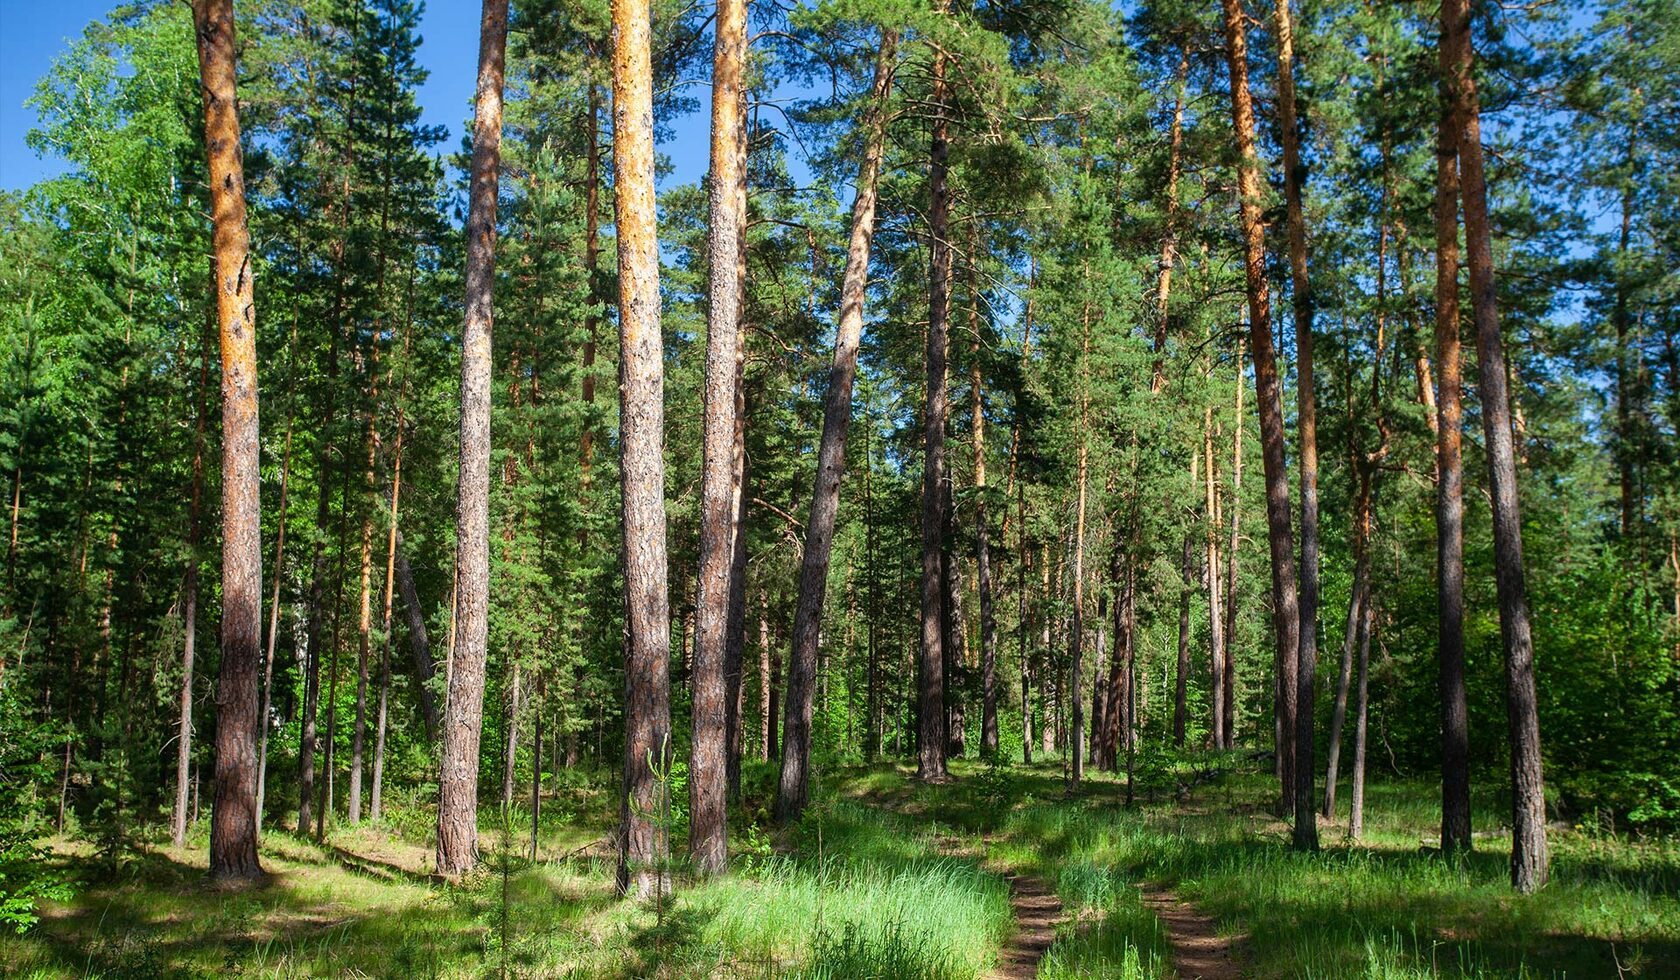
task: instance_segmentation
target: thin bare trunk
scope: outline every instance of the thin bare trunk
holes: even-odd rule
[[[1367,753],[1369,656],[1371,633],[1374,623],[1374,604],[1367,601],[1359,621],[1356,694],[1354,754],[1353,758],[1350,813],[1348,837],[1354,841],[1362,838],[1364,818],[1364,795]]]
[[[1216,460],[1214,452],[1214,431],[1211,404],[1204,410],[1203,431],[1203,448],[1205,484],[1204,578],[1209,607],[1209,637],[1211,682],[1210,695],[1212,745],[1217,750],[1228,749],[1230,745],[1223,708],[1225,697],[1225,659],[1229,656],[1225,641],[1221,579],[1223,571],[1219,546],[1219,492]]]
[[[1322,811],[1325,820],[1334,820],[1340,751],[1355,647],[1362,628],[1362,618],[1369,603],[1369,542],[1371,477],[1355,453],[1354,464],[1358,473],[1359,491],[1355,508],[1353,549],[1355,557],[1353,580],[1328,744],[1326,783]]]
[[[179,724],[177,734],[176,797],[172,816],[172,844],[179,849],[185,845],[188,812],[192,732],[192,710],[197,624],[198,572],[203,482],[203,453],[209,366],[209,347],[202,344],[195,421],[195,437],[189,517],[188,560],[184,589],[182,676],[179,699]],[[262,754],[259,750],[259,784],[256,813],[259,834],[261,816]],[[263,729],[262,741],[266,746],[266,711],[258,717]]]

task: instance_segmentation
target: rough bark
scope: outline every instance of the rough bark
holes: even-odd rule
[[[1249,91],[1245,15],[1239,0],[1222,0],[1234,128],[1239,150],[1238,185],[1249,318],[1249,342],[1254,360],[1266,496],[1276,650],[1278,756],[1282,813],[1295,810],[1294,735],[1296,727],[1298,631],[1300,627],[1293,536],[1285,455],[1285,435],[1280,382],[1272,340],[1262,207],[1260,164],[1255,146],[1252,99]]]
[[[469,205],[466,227],[467,255],[465,316],[463,334],[460,446],[456,548],[456,594],[449,686],[443,722],[435,869],[442,876],[459,876],[477,865],[477,790],[488,628],[490,439],[494,262],[508,0],[485,0],[482,7]]]
[[[1442,10],[1443,39],[1451,51],[1450,70],[1445,77],[1454,112],[1466,245],[1478,358],[1478,378],[1492,502],[1496,581],[1505,661],[1512,786],[1512,829],[1511,880],[1518,892],[1534,892],[1546,884],[1549,862],[1545,826],[1542,762],[1536,698],[1530,616],[1527,602],[1508,370],[1499,321],[1477,91],[1474,83],[1468,0],[1445,0]]]
[[[215,783],[209,862],[212,879],[238,879],[258,876],[256,793],[259,665],[261,661],[261,571],[260,455],[253,271],[247,223],[236,87],[235,25],[231,0],[195,0],[193,10],[200,67],[213,228],[213,269],[222,366],[222,510],[223,520],[221,658],[217,696]]]
[[[664,771],[670,752],[669,610],[663,447],[663,359],[654,173],[650,7],[647,0],[613,0],[613,124],[620,323],[620,430],[625,611],[625,735],[616,885],[621,893],[644,899],[665,889],[665,876],[657,869],[659,826],[655,810],[660,791],[655,770]]]
[[[868,277],[871,244],[875,228],[876,186],[883,152],[887,110],[895,64],[896,33],[883,30],[878,49],[867,121],[864,155],[860,163],[840,299],[841,306],[826,396],[814,487],[803,549],[786,694],[779,781],[774,810],[775,820],[784,823],[797,819],[806,805],[809,785],[812,706],[821,627],[851,412]]]
[[[1459,280],[1457,132],[1447,80],[1452,58],[1449,44],[1441,43],[1438,54],[1442,95],[1437,128],[1435,222],[1436,240],[1435,347],[1438,370],[1436,473],[1438,658],[1442,741],[1442,847],[1445,852],[1468,851],[1474,846],[1471,826],[1468,730],[1464,630],[1462,407]]]
[[[926,404],[924,408],[922,514],[921,635],[918,669],[918,780],[939,782],[947,778],[946,754],[947,744],[944,672],[942,559],[945,518],[945,429],[948,411],[947,373],[948,315],[952,255],[949,244],[948,127],[944,108],[947,96],[945,54],[935,52],[932,67],[932,113],[929,176],[929,249],[931,257],[928,325],[926,333]]]
[[[1318,463],[1313,347],[1313,301],[1307,267],[1307,249],[1302,197],[1306,170],[1299,157],[1299,130],[1293,74],[1293,30],[1289,0],[1276,0],[1276,21],[1279,62],[1278,99],[1285,179],[1286,210],[1297,355],[1297,430],[1300,447],[1299,475],[1301,499],[1299,589],[1294,750],[1294,847],[1308,851],[1318,848],[1315,808],[1314,719],[1314,688],[1317,654],[1317,622],[1319,599],[1319,542]]]
[[[691,701],[691,748],[689,770],[691,864],[699,875],[719,874],[727,867],[727,684],[725,665],[734,548],[736,368],[740,341],[742,288],[738,258],[745,223],[737,190],[746,164],[741,152],[743,62],[747,40],[746,0],[719,0],[716,11],[711,117],[710,190],[708,245],[708,309],[704,391],[700,541]]]

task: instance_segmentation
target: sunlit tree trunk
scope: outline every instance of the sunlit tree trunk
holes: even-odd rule
[[[500,156],[504,65],[507,29],[507,0],[485,0],[482,7],[469,208],[466,225],[467,257],[465,320],[462,338],[462,382],[456,554],[456,595],[452,628],[453,645],[440,760],[436,863],[437,874],[453,877],[471,870],[477,863],[477,789],[488,627],[490,440],[493,303],[497,191]]]
[[[1223,715],[1228,748],[1236,744],[1236,660],[1239,595],[1237,587],[1239,572],[1240,522],[1242,507],[1243,446],[1245,429],[1243,406],[1246,384],[1243,373],[1243,340],[1239,335],[1235,360],[1237,368],[1234,386],[1234,398],[1230,532],[1228,542],[1225,587],[1225,641],[1227,652],[1224,664],[1225,674]]]
[[[1367,751],[1369,650],[1374,622],[1374,604],[1367,600],[1359,618],[1354,747],[1352,766],[1350,817],[1348,837],[1353,840],[1360,840],[1363,834],[1364,812],[1364,797]]]
[[[235,879],[259,876],[256,815],[258,671],[261,654],[261,569],[260,454],[253,270],[247,223],[236,87],[235,26],[231,0],[196,0],[193,9],[201,75],[213,232],[213,268],[222,360],[222,467],[223,563],[220,672],[218,677],[215,779],[209,862],[212,879]]]
[[[896,33],[882,31],[865,127],[866,141],[854,196],[850,236],[840,295],[840,311],[824,409],[814,488],[802,556],[781,746],[781,766],[774,815],[778,823],[796,820],[806,805],[810,772],[811,719],[823,609],[843,472],[867,287],[871,244],[875,228],[876,185],[883,152],[889,99],[895,63]]]
[[[727,805],[728,771],[726,647],[734,551],[736,380],[743,298],[739,259],[745,219],[737,191],[746,164],[741,151],[743,62],[747,40],[746,0],[721,0],[717,3],[711,113],[710,194],[708,246],[708,306],[704,393],[700,542],[692,684],[691,747],[689,769],[690,821],[690,861],[698,875],[719,874],[727,867]]]
[[[1260,164],[1255,146],[1253,108],[1249,90],[1245,14],[1238,0],[1222,0],[1234,127],[1239,152],[1238,183],[1250,328],[1249,332],[1255,371],[1266,493],[1276,651],[1278,756],[1283,813],[1295,811],[1294,745],[1299,617],[1293,535],[1285,457],[1285,435],[1280,381],[1272,341],[1268,282],[1266,276]]]
[[[659,791],[654,770],[664,770],[671,751],[668,661],[670,640],[663,445],[663,361],[654,170],[650,8],[647,0],[613,0],[613,121],[620,322],[620,431],[626,642],[625,738],[617,878],[619,892],[642,899],[665,889],[664,874],[657,869],[658,823],[655,812]]]
[[[1215,750],[1228,749],[1230,745],[1223,709],[1225,698],[1225,660],[1229,654],[1225,642],[1221,575],[1223,571],[1219,546],[1219,489],[1214,443],[1214,430],[1211,404],[1204,410],[1203,429],[1203,447],[1205,486],[1204,578],[1209,608],[1210,691],[1211,739]]]

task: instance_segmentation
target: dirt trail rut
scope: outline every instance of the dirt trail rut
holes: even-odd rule
[[[1055,939],[1057,926],[1065,917],[1063,906],[1053,887],[1041,879],[1030,876],[1010,874],[1011,903],[1016,929],[1010,940],[1000,951],[997,965],[988,976],[990,980],[1030,980],[1036,976],[1039,962]]]
[[[1242,976],[1237,956],[1238,950],[1235,941],[1230,937],[1220,935],[1215,922],[1165,888],[1147,884],[1142,890],[1143,902],[1156,916],[1167,930],[1172,949],[1173,963],[1177,975],[1184,980],[1235,980]]]

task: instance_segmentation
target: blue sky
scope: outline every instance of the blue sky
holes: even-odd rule
[[[119,0],[0,0],[0,189],[20,190],[64,170],[63,160],[39,158],[25,143],[26,134],[37,122],[34,111],[24,105],[55,58],[92,21],[102,18]],[[475,79],[480,5],[472,0],[432,0],[425,11],[419,60],[432,73],[419,95],[426,123],[447,126],[450,135],[445,148],[457,148],[468,116]],[[692,93],[701,102],[698,111],[673,122],[677,138],[661,147],[675,165],[665,184],[695,182],[705,171],[710,92],[705,86],[696,86]]]

